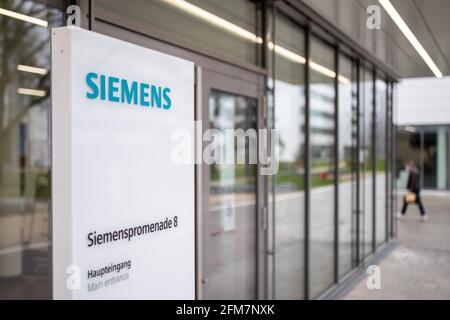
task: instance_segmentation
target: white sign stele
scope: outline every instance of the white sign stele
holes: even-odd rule
[[[63,27],[52,30],[52,143],[53,259],[53,290],[55,299],[195,299],[195,271],[194,166],[175,164],[171,159],[172,133],[179,128],[194,133],[194,63],[76,27]]]

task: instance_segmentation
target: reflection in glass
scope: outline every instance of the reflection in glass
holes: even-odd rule
[[[165,41],[170,40],[182,46],[192,47],[200,52],[220,55],[232,60],[244,63],[259,64],[259,56],[262,40],[260,36],[260,21],[257,8],[254,1],[234,0],[203,0],[173,1],[161,0],[157,1],[137,0],[128,0],[125,6],[122,0],[96,0],[96,15],[100,17],[114,15],[120,16],[120,20],[124,27],[134,28],[138,25],[139,31],[155,37],[159,36]]]
[[[387,148],[388,152],[386,156],[387,177],[388,181],[387,195],[387,226],[388,238],[390,238],[392,234],[393,226],[393,213],[396,212],[394,207],[395,207],[393,190],[394,184],[393,174],[394,170],[394,159],[393,161],[394,153],[394,146],[393,141],[394,137],[392,119],[392,96],[391,83],[388,82],[386,87],[387,91]]]
[[[279,171],[276,177],[275,197],[275,299],[303,299],[304,293],[304,197],[304,65],[276,54],[275,59],[275,127],[280,133],[280,153],[279,158],[280,162]],[[304,55],[304,37],[303,30],[282,15],[278,15],[276,21],[276,44],[281,46],[299,55]]]
[[[425,130],[423,137],[423,187],[425,188],[436,189],[437,185],[437,155],[438,151],[437,146],[437,134],[436,130]]]
[[[208,239],[205,244],[208,248],[207,265],[208,282],[205,287],[205,298],[210,299],[256,299],[256,198],[257,168],[256,164],[249,164],[250,143],[256,146],[256,140],[251,137],[244,140],[236,141],[234,145],[219,142],[218,149],[226,155],[246,154],[246,164],[214,164],[210,166],[210,186]],[[209,118],[211,128],[220,130],[223,132],[227,129],[240,129],[245,130],[257,128],[257,100],[213,90],[210,94],[209,105]]]
[[[310,100],[311,146],[311,183],[310,218],[310,283],[311,297],[316,297],[330,286],[334,280],[334,168],[334,162],[335,158],[334,149],[335,140],[334,136],[335,124],[335,88],[334,78],[318,72],[311,68]],[[311,38],[311,59],[329,69],[334,71],[334,50],[316,38]]]
[[[386,185],[387,181],[386,172],[386,114],[387,109],[386,100],[386,82],[377,79],[376,84],[376,134],[375,138],[376,142],[376,146],[375,150],[376,154],[376,162],[375,166],[376,174],[376,191],[375,189],[376,199],[375,203],[376,209],[376,245],[378,246],[384,243],[386,239]]]
[[[371,254],[373,241],[373,191],[373,143],[372,145],[373,137],[373,74],[372,70],[362,68],[362,75],[361,91],[360,118],[360,201],[361,210],[360,215],[360,225],[361,257],[364,258]]]
[[[357,132],[357,115],[356,110],[357,106],[356,95],[357,86],[355,80],[349,83],[341,82],[339,84],[339,146],[339,220],[338,226],[339,230],[339,272],[341,276],[350,271],[355,262],[356,248],[356,224],[356,180]],[[348,79],[354,79],[356,65],[350,59],[345,56],[341,55],[339,64],[340,68],[340,73]]]
[[[0,15],[0,171],[0,299],[42,299],[51,297],[50,266],[50,236],[49,223],[51,188],[50,165],[50,112],[51,108],[49,96],[50,81],[50,27],[62,23],[62,13],[59,9],[44,5],[45,1],[41,2],[13,0],[1,2],[1,8],[48,21],[48,28],[2,15]],[[39,68],[40,73],[30,67]]]

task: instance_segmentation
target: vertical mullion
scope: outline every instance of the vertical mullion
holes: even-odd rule
[[[390,115],[389,123],[391,130],[391,135],[390,142],[391,140],[390,149],[390,156],[389,160],[391,165],[391,176],[390,181],[391,189],[391,193],[390,197],[391,197],[390,215],[389,220],[390,218],[390,226],[389,235],[392,239],[394,235],[393,215],[394,209],[394,200],[396,201],[396,198],[394,199],[394,189],[393,178],[396,174],[396,166],[394,162],[395,150],[395,141],[396,135],[393,124],[393,111],[392,96],[393,98],[392,91],[392,82],[389,82],[388,90]]]
[[[376,157],[377,147],[376,149],[377,137],[376,138],[377,129],[376,122],[377,118],[376,79],[377,75],[375,69],[373,69],[372,74],[373,74],[372,85],[372,118],[371,129],[372,133],[371,142],[372,155],[371,159],[372,163],[372,252],[375,252],[376,248]]]
[[[334,216],[334,265],[335,263],[334,272],[334,280],[337,284],[339,280],[339,214],[339,189],[338,191],[339,183],[339,111],[339,90],[338,77],[340,69],[339,62],[339,45],[337,45],[334,52],[335,58],[335,70],[336,76],[334,80],[335,92],[335,108],[334,123],[335,127],[334,132],[335,139],[334,144],[334,180],[334,205],[335,209]]]
[[[351,199],[352,203],[351,208],[351,230],[352,235],[351,239],[352,243],[351,247],[352,253],[352,267],[358,266],[357,253],[357,227],[356,223],[357,215],[357,194],[356,190],[357,184],[357,163],[358,165],[357,155],[358,151],[357,146],[357,133],[358,135],[357,126],[357,96],[358,92],[357,77],[358,67],[356,58],[352,60],[352,75],[351,82],[352,80],[351,89],[352,94],[351,109],[351,123],[352,139],[351,174]]]
[[[268,256],[269,232],[270,228],[268,226],[268,199],[269,193],[268,182],[269,176],[261,176],[263,188],[262,193],[262,206],[261,210],[266,220],[266,226],[261,237],[258,238],[262,241],[263,252],[266,252],[259,261],[263,264],[262,268],[264,272],[262,277],[257,282],[262,282],[263,290],[258,290],[264,297],[264,299],[268,299],[269,294],[268,289],[269,285],[268,281],[269,277],[268,268]],[[269,49],[268,45],[269,39],[269,25],[268,4],[266,0],[261,3],[261,8],[262,34],[263,42],[261,50],[262,60],[262,67],[267,70],[269,63]],[[264,81],[263,94],[265,98],[262,102],[262,106],[263,110],[262,115],[263,129],[267,129],[269,120],[268,99],[267,99],[269,90],[268,85],[268,79],[270,75],[269,71],[264,77]],[[257,15],[257,9],[254,13]]]
[[[361,79],[362,83],[361,88],[361,94],[362,100],[360,103],[360,114],[361,118],[359,119],[360,123],[361,135],[361,147],[363,151],[361,160],[362,162],[360,170],[361,184],[360,183],[361,191],[361,254],[360,258],[363,265],[366,255],[366,200],[366,177],[367,157],[367,149],[366,151],[367,143],[367,134],[366,121],[365,119],[367,110],[366,101],[365,102],[367,93],[366,90],[367,84],[366,86],[367,79],[366,64],[364,60],[362,60],[361,67]]]
[[[361,249],[360,242],[360,214],[361,210],[360,191],[360,186],[361,182],[360,180],[361,176],[360,167],[360,158],[361,140],[360,133],[361,128],[360,119],[360,93],[361,87],[360,80],[361,65],[360,58],[358,58],[356,66],[356,83],[357,87],[356,98],[356,157],[356,257],[357,265],[361,264],[360,263],[360,253]]]
[[[305,299],[309,299],[309,253],[310,231],[310,185],[311,187],[310,178],[310,103],[310,64],[309,66],[310,58],[310,40],[311,34],[309,22],[305,29],[305,54],[306,58],[305,69],[305,177],[304,181],[305,197],[305,222],[304,226],[305,240],[304,255],[305,253],[305,277],[304,281],[305,293]]]
[[[421,189],[423,189],[424,185],[424,142],[425,136],[424,138],[425,133],[421,126],[421,128],[419,129],[420,139],[420,179]]]
[[[89,30],[93,30],[93,26],[95,19],[95,6],[93,2],[93,0],[89,0]]]
[[[395,131],[394,148],[394,155],[393,160],[396,164],[397,154],[398,150],[396,149],[398,148],[397,143],[397,139],[398,132],[397,127],[398,126],[393,123],[394,133]],[[395,98],[396,100],[395,93],[395,87],[393,83],[392,88],[391,96],[392,103],[391,101],[392,106],[392,110],[398,111],[394,107],[396,103]],[[394,231],[393,229],[394,237],[396,237],[398,236],[398,220],[397,221],[396,219],[395,224],[396,222]],[[396,210],[398,210],[398,203],[396,203]],[[391,219],[394,220],[393,213]]]
[[[389,129],[390,128],[389,123],[390,112],[389,110],[388,83],[386,78],[385,81],[385,88],[386,92],[385,93],[386,97],[385,104],[384,109],[385,107],[385,146],[384,150],[385,154],[384,159],[385,166],[384,170],[385,174],[385,191],[386,189],[385,196],[385,237],[384,241],[388,243],[388,225],[389,221],[388,216],[388,210],[390,203],[389,198],[391,191],[389,185],[389,176],[390,164],[388,160],[389,152],[390,139],[391,133]]]
[[[277,175],[273,175],[272,178],[272,237],[272,297],[276,300],[276,292],[275,288],[276,284],[276,218],[275,206],[276,200],[276,180]],[[275,52],[273,51],[270,57],[272,62],[271,68],[272,74],[272,96],[271,94],[272,103],[271,122],[270,129],[275,129],[275,116],[276,108],[275,99],[276,91],[275,89],[276,85],[275,56]],[[271,11],[272,19],[272,42],[276,44],[276,29],[277,7],[275,3],[272,3]],[[272,149],[271,152],[275,152]]]

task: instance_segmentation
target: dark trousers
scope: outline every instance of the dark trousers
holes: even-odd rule
[[[425,213],[424,207],[420,196],[420,191],[408,191],[415,193],[416,197],[415,203],[419,206],[419,209],[422,216],[426,214]],[[406,213],[407,208],[408,204],[406,200],[406,195],[403,199],[403,207],[401,213],[404,214]]]

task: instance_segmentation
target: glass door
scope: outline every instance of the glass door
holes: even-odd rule
[[[201,217],[202,221],[201,280],[201,299],[255,299],[263,297],[264,279],[260,276],[264,273],[262,221],[259,214],[262,210],[264,195],[261,180],[258,176],[257,154],[258,107],[262,85],[237,79],[207,70],[202,70],[202,91],[203,165],[202,169],[204,186],[202,191],[203,205]]]

